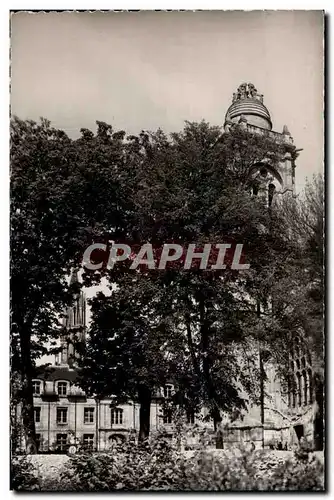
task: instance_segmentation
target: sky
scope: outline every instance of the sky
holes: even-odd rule
[[[23,119],[37,119],[41,116],[48,118],[54,126],[63,129],[72,137],[78,137],[81,126],[95,130],[95,120],[104,121],[131,134],[161,128],[167,133],[182,130],[185,120],[198,121],[204,119],[213,125],[223,125],[226,111],[231,103],[232,94],[242,82],[252,82],[260,93],[264,94],[264,103],[270,112],[274,130],[281,132],[284,124],[288,126],[297,147],[303,149],[297,162],[296,177],[297,191],[305,184],[305,178],[323,170],[323,144],[324,140],[323,105],[324,66],[323,53],[323,16],[321,11],[253,11],[155,12],[142,11],[138,13],[116,12],[15,13],[11,19],[11,112]]]

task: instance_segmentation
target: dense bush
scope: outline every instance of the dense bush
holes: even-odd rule
[[[173,442],[166,436],[160,435],[143,444],[128,441],[117,445],[107,453],[80,453],[69,458],[60,476],[56,473],[41,479],[39,484],[37,472],[28,458],[24,456],[14,457],[12,464],[11,485],[13,489],[22,491],[41,490],[48,491],[186,491],[324,491],[324,466],[313,454],[305,454],[301,457],[297,454],[288,460],[283,452],[274,452],[260,450],[252,452],[236,449],[228,451],[218,450],[209,450],[204,444],[201,450],[182,452],[178,449],[177,441]]]
[[[40,488],[38,477],[37,473],[33,465],[30,461],[26,456],[20,455],[22,456],[13,456],[11,463],[10,486],[12,490],[19,491],[26,491],[39,490]]]
[[[167,437],[161,436],[142,445],[128,442],[118,446],[109,454],[82,454],[73,457],[62,475],[62,488],[71,491],[111,491],[115,490],[132,491],[212,491],[292,490],[305,491],[323,490],[323,466],[314,456],[311,461],[306,460],[298,462],[295,457],[274,468],[271,474],[258,470],[255,465],[256,461],[261,461],[261,451],[253,453],[248,452],[224,454],[218,454],[205,450],[193,453],[182,453],[177,450]]]
[[[324,465],[314,456],[310,459],[299,460],[291,460],[287,461],[280,467],[276,469],[272,477],[268,482],[267,489],[270,490],[305,491],[324,491]]]

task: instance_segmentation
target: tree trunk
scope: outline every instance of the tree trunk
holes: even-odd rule
[[[26,453],[33,454],[37,452],[34,415],[32,378],[33,376],[33,368],[31,360],[31,349],[30,334],[22,328],[20,331],[20,339],[21,369],[21,398],[22,410],[21,416],[22,418],[23,430],[25,438],[25,447]]]
[[[152,396],[151,391],[147,386],[141,385],[139,388],[140,417],[140,419],[139,442],[143,442],[148,439],[150,430],[150,420],[151,400]]]
[[[211,364],[209,356],[209,329],[205,317],[204,301],[201,299],[200,304],[201,337],[201,345],[203,365],[203,373],[208,397],[211,407],[211,413],[214,423],[214,428],[216,436],[216,449],[223,449],[223,442],[222,419],[220,409],[219,409],[217,393],[211,375]]]
[[[218,408],[214,408],[212,412],[213,416],[214,424],[214,428],[216,436],[216,449],[223,449],[224,447],[223,437],[222,420],[219,409]]]

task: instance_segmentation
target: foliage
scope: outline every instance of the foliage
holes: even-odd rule
[[[126,149],[127,167],[131,166],[134,178],[131,188],[132,211],[129,217],[129,244],[151,243],[158,250],[164,242],[178,242],[185,246],[195,242],[200,248],[206,243],[216,244],[224,242],[243,243],[246,248],[247,262],[251,262],[251,272],[238,273],[228,268],[224,272],[202,271],[195,267],[189,271],[172,267],[165,270],[129,270],[129,262],[125,261],[110,270],[104,268],[100,274],[106,276],[111,290],[111,296],[100,295],[92,301],[93,319],[86,356],[83,362],[82,383],[87,389],[98,394],[114,393],[120,399],[138,392],[138,380],[152,390],[178,374],[176,398],[179,404],[208,407],[216,424],[221,420],[220,411],[236,414],[247,406],[248,398],[257,399],[259,376],[255,365],[248,357],[240,364],[240,351],[246,353],[255,348],[250,341],[257,338],[256,290],[258,270],[278,260],[283,261],[290,251],[282,243],[280,218],[266,208],[266,200],[250,196],[254,170],[269,156],[275,166],[283,156],[282,146],[266,136],[244,132],[237,127],[228,134],[222,134],[219,128],[202,123],[186,123],[183,131],[168,138],[163,132],[143,133]],[[241,396],[241,386],[247,396]]]
[[[11,489],[17,491],[31,491],[40,490],[40,487],[37,475],[36,470],[29,459],[25,456],[13,456],[11,463],[11,474],[10,479],[11,485]]]
[[[13,118],[11,125],[11,263],[12,365],[21,375],[18,398],[23,401],[23,422],[26,434],[34,438],[33,403],[31,382],[35,360],[46,351],[44,341],[53,342],[61,332],[61,315],[64,305],[71,303],[75,291],[68,285],[65,277],[71,266],[79,262],[88,243],[119,241],[136,245],[151,242],[157,250],[166,242],[213,244],[232,239],[233,243],[244,243],[251,270],[239,274],[230,269],[215,273],[169,267],[164,271],[129,271],[127,261],[108,271],[104,265],[99,272],[84,274],[85,286],[99,284],[104,276],[112,293],[110,298],[101,294],[92,301],[93,320],[90,339],[83,364],[82,383],[87,392],[103,395],[114,394],[118,402],[139,396],[141,404],[141,424],[145,416],[144,435],[149,433],[149,411],[152,392],[178,374],[174,403],[195,410],[205,404],[216,425],[221,421],[221,410],[235,416],[247,406],[249,399],[258,399],[259,371],[247,354],[257,348],[258,340],[267,343],[268,350],[282,356],[298,329],[316,323],[315,331],[321,334],[323,293],[322,250],[321,182],[309,188],[303,205],[290,205],[292,217],[286,218],[287,211],[269,210],[263,198],[250,196],[254,172],[269,159],[275,167],[285,154],[282,145],[266,135],[250,134],[235,126],[228,135],[205,123],[186,123],[184,130],[168,137],[161,131],[126,137],[123,131],[115,132],[110,125],[98,121],[96,134],[83,128],[80,139],[73,141],[62,131],[52,128],[46,119],[38,123]],[[299,221],[298,245],[289,235],[290,221]],[[275,296],[276,306],[274,314],[266,306],[268,296]],[[308,256],[300,265],[296,264],[301,254]],[[263,307],[262,315],[257,314],[259,302]]]
[[[277,468],[268,483],[268,490],[283,491],[281,490],[290,491],[324,491],[324,466],[314,455],[310,461],[299,460],[301,461],[294,460],[290,460],[280,467]]]
[[[261,460],[265,461],[268,456],[261,457],[261,452],[252,453],[244,451],[239,451],[214,453],[204,449],[198,452],[181,453],[167,436],[158,436],[141,445],[127,442],[108,454],[78,455],[72,458],[69,465],[62,475],[62,484],[66,490],[73,491],[211,491],[226,491],[291,490],[308,491],[323,490],[323,467],[319,461],[314,458],[311,462],[303,462],[299,463],[292,459],[277,467],[269,474],[263,469],[260,474],[254,462]]]
[[[22,417],[27,446],[34,450],[35,433],[33,415],[32,380],[36,359],[45,354],[54,352],[57,339],[62,332],[62,315],[64,307],[72,302],[74,293],[78,291],[78,284],[69,287],[66,277],[70,268],[80,262],[85,248],[96,237],[102,237],[99,222],[106,212],[110,223],[118,229],[125,211],[121,207],[121,200],[126,188],[120,181],[119,168],[122,163],[122,143],[123,133],[113,133],[111,128],[99,122],[96,136],[83,132],[82,137],[76,141],[71,140],[64,131],[53,128],[48,120],[42,119],[38,122],[13,117],[11,121],[11,187],[10,225],[11,229],[11,346],[12,370],[20,375],[21,383],[18,396],[22,404]]]

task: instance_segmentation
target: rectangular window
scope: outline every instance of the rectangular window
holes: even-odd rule
[[[167,408],[164,412],[163,419],[164,424],[172,424],[172,410],[168,409]]]
[[[58,382],[57,389],[58,395],[61,396],[66,396],[67,392],[67,383],[65,382]]]
[[[117,424],[123,424],[123,410],[121,409],[113,409],[111,412],[111,423],[112,425]]]
[[[94,423],[94,411],[95,409],[90,407],[86,407],[85,409],[84,407],[84,423],[86,424],[90,423]]]
[[[67,441],[67,434],[57,434],[56,438],[56,442],[57,448],[59,451],[63,451],[66,449]]]
[[[60,424],[66,424],[67,422],[68,409],[66,408],[57,408],[57,423]]]
[[[172,397],[172,393],[173,387],[171,384],[167,384],[164,388],[164,397],[166,398],[170,398]]]
[[[41,382],[39,381],[34,381],[32,382],[33,390],[33,394],[35,395],[39,395],[41,392]]]
[[[86,449],[92,450],[94,445],[94,434],[84,434],[83,437],[83,447]]]
[[[41,409],[40,407],[34,407],[34,415],[35,423],[40,423]]]

